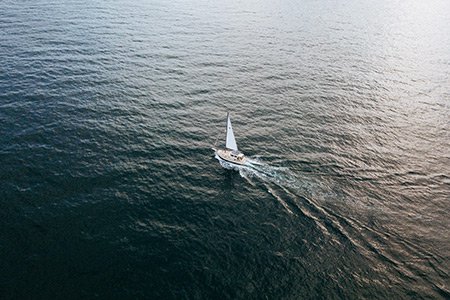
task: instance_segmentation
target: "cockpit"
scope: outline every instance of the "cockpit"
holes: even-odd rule
[[[238,160],[243,160],[244,158],[244,154],[240,152],[236,151],[232,151],[230,154],[231,157]]]

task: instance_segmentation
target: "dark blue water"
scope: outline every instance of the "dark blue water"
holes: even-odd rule
[[[126,299],[370,299],[450,299],[450,1],[407,1],[255,1],[4,1],[0,5],[0,299]],[[230,110],[238,146],[249,158],[252,165],[233,170],[222,168],[210,149],[218,134],[223,145],[226,112]]]

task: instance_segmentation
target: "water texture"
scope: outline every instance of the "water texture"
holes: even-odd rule
[[[450,299],[450,1],[378,1],[291,1],[287,0],[163,1],[16,1],[2,0],[0,10],[0,298],[5,299],[357,299]],[[217,160],[211,148],[217,136],[223,145],[226,113],[230,110],[238,146],[249,158],[248,164],[235,170]]]

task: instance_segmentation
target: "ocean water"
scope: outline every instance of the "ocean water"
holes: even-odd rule
[[[450,299],[450,2],[444,0],[374,1],[288,0],[96,1],[0,1],[0,299]],[[247,165],[236,169],[219,163],[210,147],[217,141],[223,146],[226,112],[230,111],[238,146],[250,159]]]

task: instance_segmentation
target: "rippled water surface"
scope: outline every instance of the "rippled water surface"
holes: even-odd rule
[[[357,299],[450,298],[450,1],[375,1],[271,1],[267,0],[233,1],[16,1],[2,0],[0,4],[0,290],[1,299],[123,298],[224,299]],[[249,157],[248,165],[232,170],[218,163],[211,148],[218,135],[223,144],[226,112],[230,111],[239,148]]]

